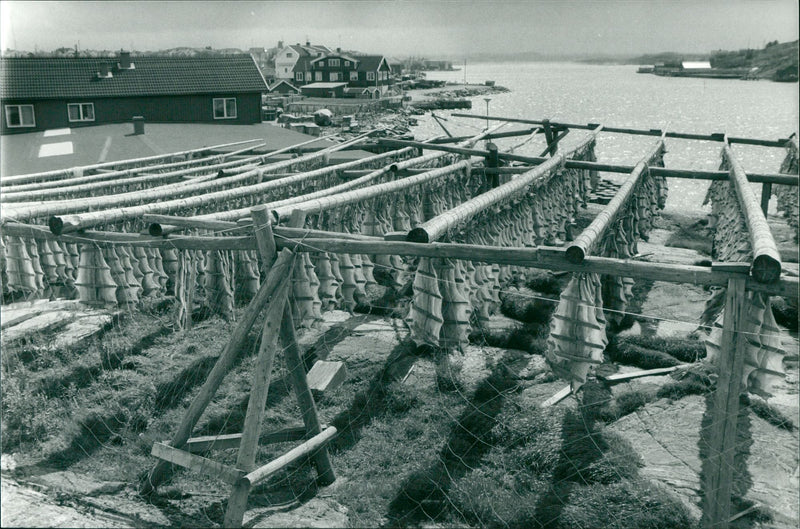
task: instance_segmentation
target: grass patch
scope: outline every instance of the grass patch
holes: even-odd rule
[[[611,361],[620,364],[635,366],[644,369],[651,369],[677,366],[681,363],[673,356],[658,350],[646,348],[630,342],[626,338],[612,335],[608,345],[605,351]]]
[[[622,393],[616,397],[613,404],[610,409],[606,410],[600,415],[600,419],[607,423],[613,422],[638,410],[656,398],[653,393],[640,391],[630,391],[632,392]]]
[[[674,497],[664,490],[642,480],[631,480],[627,479],[606,486],[594,485],[584,487],[570,496],[570,502],[563,510],[557,522],[549,527],[563,528],[582,527],[624,529],[630,528],[645,529],[671,529],[678,528],[691,529],[697,526],[685,507]]]
[[[700,359],[705,358],[706,354],[706,348],[704,343],[696,339],[666,338],[656,336],[630,335],[631,336],[618,337],[614,338],[616,342],[634,345],[651,350],[656,350],[667,354],[683,362],[693,363]]]
[[[777,427],[791,432],[795,430],[795,425],[792,419],[788,417],[779,410],[765,401],[758,399],[750,399],[749,405],[751,410],[759,417],[771,424]]]
[[[671,216],[670,219],[673,223],[673,232],[665,243],[665,246],[689,249],[694,250],[704,255],[710,256],[712,253],[712,238],[708,228],[708,218],[703,218],[698,220],[688,217]]]
[[[602,428],[598,422],[608,411],[608,389],[591,382],[582,397],[582,404],[577,410],[561,407],[541,409],[505,407],[494,428],[490,448],[481,465],[454,482],[448,491],[414,497],[423,510],[431,499],[450,504],[444,513],[427,507],[426,513],[429,517],[438,516],[438,521],[451,525],[467,523],[478,527],[551,528],[593,527],[643,527],[656,528],[693,527],[690,515],[678,500],[662,490],[656,489],[638,476],[641,460],[630,443],[623,438]],[[428,478],[432,484],[439,475],[421,476],[419,487]],[[632,402],[621,406],[627,407],[641,404]]]
[[[771,298],[772,311],[777,323],[785,327],[790,330],[794,331],[798,331],[798,305],[797,300],[792,300],[788,298],[776,297]]]

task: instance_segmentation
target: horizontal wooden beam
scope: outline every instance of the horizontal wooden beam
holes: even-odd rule
[[[716,286],[725,286],[730,278],[741,277],[743,273],[712,269],[708,267],[648,262],[589,256],[580,264],[568,262],[563,248],[544,247],[528,248],[515,248],[449,243],[421,243],[371,240],[367,241],[338,238],[300,239],[276,238],[276,244],[279,249],[286,248],[303,252],[323,252],[377,255],[393,255],[456,259],[571,272],[594,272],[606,275],[648,279],[677,283]],[[186,236],[168,238],[109,232],[83,232],[78,235],[55,236],[43,227],[15,223],[4,225],[3,235],[72,242],[90,242],[102,247],[120,245],[193,250],[257,250],[255,236],[239,237],[208,237]],[[800,293],[797,277],[784,277],[778,282],[771,285],[748,279],[747,290],[794,298]]]
[[[638,261],[603,257],[587,256],[581,264],[567,261],[564,248],[543,247],[531,248],[516,248],[448,243],[421,243],[386,241],[382,243],[355,241],[317,239],[312,241],[286,240],[276,240],[277,247],[309,252],[320,251],[339,253],[379,255],[394,255],[437,258],[445,258],[572,272],[593,272],[606,275],[656,280],[668,282],[715,286],[726,286],[729,278],[742,277],[740,273],[712,270],[708,267]],[[770,285],[748,279],[747,289],[787,297],[798,296],[798,278],[784,278],[777,283]]]
[[[541,127],[534,127],[534,128],[495,133],[486,135],[483,139],[488,140],[498,139],[510,137],[525,136],[541,132]],[[452,137],[434,139],[429,143],[436,144],[444,144],[460,142],[472,138],[469,136],[456,136]]]
[[[603,126],[603,132],[621,133],[634,135],[663,136],[669,138],[701,140],[721,142],[725,141],[725,135],[721,133],[703,134],[672,132],[665,132],[659,129],[639,129]],[[527,119],[479,115],[459,113],[453,113],[450,117],[458,117],[515,123],[534,124],[543,124],[545,120],[533,120]],[[735,143],[774,147],[785,147],[787,142],[792,141],[787,138],[776,140],[728,137],[729,143]],[[597,124],[571,124],[554,122],[550,121],[550,125],[555,128],[565,128],[591,130],[597,127]]]
[[[706,180],[728,180],[728,172],[722,171],[705,171],[656,167],[647,167],[653,176]],[[455,146],[424,144],[407,140],[381,139],[386,145],[419,147],[430,150],[436,150],[469,156],[485,157],[489,156],[489,151]],[[634,166],[577,160],[567,160],[564,168],[629,174],[634,170]],[[770,183],[797,186],[799,181],[798,176],[778,173],[751,173],[747,175],[748,181],[756,183]],[[499,153],[498,157],[503,160],[527,163],[533,166],[539,165],[550,159],[546,157],[536,157],[505,153]],[[515,168],[499,168],[495,170],[500,174],[507,172],[515,174],[526,172],[532,168]],[[486,167],[484,171],[491,174],[494,170]]]
[[[202,436],[189,439],[183,447],[186,451],[193,453],[201,453],[213,450],[218,450],[234,448],[238,448],[242,437],[241,433],[213,436]],[[305,426],[294,426],[262,434],[259,438],[259,443],[266,444],[295,441],[305,439],[307,435]]]
[[[204,474],[208,476],[220,479],[234,486],[245,474],[243,471],[234,468],[201,456],[177,449],[165,443],[155,442],[152,448],[151,455],[164,461],[184,467]]]
[[[653,376],[659,376],[668,374],[678,369],[679,366],[673,366],[671,367],[661,368],[625,373],[616,373],[608,376],[596,375],[598,379],[602,380],[606,382],[617,383],[637,378]]]

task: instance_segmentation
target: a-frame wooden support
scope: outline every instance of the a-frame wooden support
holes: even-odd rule
[[[277,252],[267,211],[261,206],[252,209],[256,240],[263,267],[268,273],[258,293],[245,311],[233,332],[229,342],[186,414],[177,432],[170,443],[155,443],[151,453],[160,460],[151,471],[141,490],[144,495],[150,493],[165,479],[169,464],[175,464],[219,478],[233,486],[224,519],[224,527],[241,527],[250,490],[290,464],[310,456],[316,467],[320,484],[329,484],[336,479],[325,445],[338,434],[334,426],[323,429],[307,379],[287,300],[291,283],[294,255],[289,249]],[[243,341],[261,311],[266,315],[242,434],[189,438],[192,430],[233,364]],[[273,363],[278,347],[279,336],[283,348],[287,369],[301,410],[304,426],[286,429],[261,435],[261,429]],[[301,444],[265,465],[257,467],[255,460],[259,443],[291,441],[304,440]],[[239,448],[235,468],[197,454],[209,449]],[[306,216],[301,211],[292,216],[292,224],[302,224]]]

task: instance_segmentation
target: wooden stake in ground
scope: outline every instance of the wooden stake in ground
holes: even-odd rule
[[[717,366],[719,370],[716,391],[713,400],[712,420],[709,430],[702,435],[708,444],[708,471],[704,473],[703,492],[704,490],[702,525],[707,528],[715,528],[726,527],[730,518],[731,496],[740,394],[742,387],[742,376],[746,351],[746,340],[740,331],[744,327],[745,289],[745,278],[729,279],[726,296],[722,340]]]

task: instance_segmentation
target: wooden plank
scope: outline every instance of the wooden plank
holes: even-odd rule
[[[661,368],[625,373],[617,373],[606,376],[596,375],[598,379],[608,382],[619,382],[637,378],[652,376],[657,376],[667,374],[676,370],[680,366],[672,366],[674,367]]]
[[[311,456],[318,451],[324,450],[325,445],[337,435],[337,429],[330,425],[329,427],[290,451],[267,464],[244,476],[242,479],[247,481],[251,487],[263,482],[279,471],[285,468],[289,465],[305,457]]]
[[[54,336],[52,341],[48,345],[49,350],[65,350],[73,347],[100,334],[110,327],[112,323],[118,319],[123,313],[123,311],[117,311],[111,314],[80,315],[77,319],[69,323]]]
[[[328,391],[334,390],[346,380],[347,372],[345,364],[339,361],[332,361],[318,360],[307,374],[307,379],[309,387],[315,396],[319,396]]]
[[[751,264],[746,262],[733,262],[729,263],[723,262],[712,262],[711,271],[719,271],[736,273],[743,274],[749,274],[751,268]]]
[[[208,476],[220,479],[232,485],[237,483],[245,474],[245,472],[214,461],[207,458],[186,452],[175,448],[164,443],[155,442],[152,449],[151,455],[169,463],[175,464],[204,474]]]
[[[201,436],[189,439],[183,448],[192,453],[201,453],[213,450],[218,450],[238,448],[240,445],[242,434],[240,433],[215,436]],[[305,426],[296,426],[294,427],[288,427],[262,434],[259,438],[259,443],[263,444],[267,444],[296,441],[306,439],[307,437]]]
[[[4,330],[2,337],[2,342],[3,346],[9,346],[14,343],[34,336],[52,332],[67,325],[75,318],[75,313],[68,311],[55,311],[38,314],[14,326]]]
[[[701,441],[709,444],[707,466],[708,470],[704,474],[703,488],[705,495],[702,503],[703,509],[702,523],[704,527],[725,527],[730,519],[731,497],[740,397],[746,351],[746,338],[740,333],[745,317],[745,279],[737,278],[729,281],[726,293],[722,337],[717,361],[718,377],[711,411],[711,425],[701,433]]]
[[[571,392],[571,386],[568,385],[546,400],[539,406],[543,408],[552,406],[556,404],[567,397]]]

